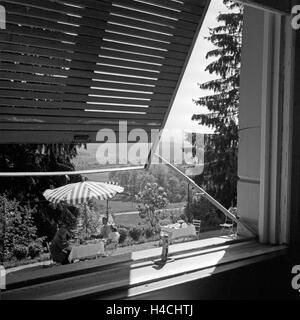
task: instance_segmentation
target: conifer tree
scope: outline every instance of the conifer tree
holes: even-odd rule
[[[228,0],[223,1],[229,12],[219,14],[217,18],[219,25],[209,30],[209,36],[206,38],[216,47],[207,53],[206,58],[215,58],[208,65],[205,70],[217,77],[213,80],[200,84],[200,88],[204,90],[209,90],[210,94],[200,98],[195,102],[197,105],[206,107],[210,113],[204,114],[195,114],[192,119],[203,125],[213,128],[215,134],[206,136],[205,143],[204,169],[202,174],[196,177],[195,181],[206,189],[206,191],[228,208],[236,199],[237,175],[238,133],[239,97],[239,89],[241,54],[243,10],[242,5]]]

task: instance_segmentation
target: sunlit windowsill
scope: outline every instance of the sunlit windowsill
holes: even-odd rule
[[[161,248],[157,248],[140,251],[130,254],[108,257],[101,259],[87,261],[65,266],[55,266],[38,270],[32,272],[12,273],[8,274],[7,279],[8,289],[2,295],[2,299],[63,299],[83,297],[87,297],[95,294],[100,295],[113,291],[113,295],[118,298],[133,296],[180,283],[202,278],[229,268],[234,268],[234,264],[244,262],[250,263],[250,259],[259,259],[276,254],[284,254],[286,246],[268,246],[259,244],[254,240],[242,238],[233,239],[229,237],[216,237],[208,239],[171,245],[169,252],[174,261],[158,268],[153,264],[153,260],[159,258],[161,253]]]

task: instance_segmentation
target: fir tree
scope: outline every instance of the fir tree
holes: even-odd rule
[[[222,0],[230,12],[219,14],[217,18],[219,25],[209,30],[209,35],[206,39],[213,43],[216,48],[207,53],[206,58],[216,58],[205,68],[209,73],[216,75],[216,79],[205,83],[200,84],[200,89],[212,91],[212,94],[207,95],[198,99],[195,103],[208,109],[209,113],[205,114],[195,114],[192,119],[199,122],[199,124],[208,126],[214,129],[215,134],[206,136],[205,143],[205,161],[203,173],[195,178],[196,182],[205,188],[208,193],[210,194],[226,207],[230,206],[232,202],[236,200],[237,174],[238,132],[239,92],[240,68],[241,60],[241,44],[243,13],[243,8],[240,4],[232,2],[228,0]]]

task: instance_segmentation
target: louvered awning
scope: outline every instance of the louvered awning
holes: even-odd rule
[[[41,0],[7,0],[0,3],[6,9],[6,30],[0,30],[0,143],[45,143],[83,141],[91,142],[96,141],[96,134],[101,129],[119,130],[119,120],[127,120],[127,131],[136,128],[144,128],[148,133],[152,129],[161,129],[164,124],[193,45],[210,0]]]

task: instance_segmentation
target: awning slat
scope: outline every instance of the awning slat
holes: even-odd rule
[[[51,76],[59,78],[59,76],[65,76],[65,84],[71,83],[73,78],[67,78],[72,77],[80,79],[110,80],[115,81],[132,83],[143,84],[155,85],[155,84],[167,87],[173,87],[175,81],[162,79],[157,81],[156,79],[152,78],[133,77],[127,76],[127,73],[123,74],[116,75],[112,74],[91,73],[90,75],[86,72],[82,71],[70,70],[66,71],[66,70],[46,68],[45,67],[37,69],[32,66],[21,65],[5,63],[0,63],[0,70],[6,71],[23,72],[34,74],[45,75]],[[104,68],[101,70],[105,72]],[[59,79],[63,79],[62,77]]]
[[[104,40],[103,40],[102,44],[102,48],[107,48],[128,52],[133,52],[139,55],[139,54],[157,57],[162,57],[162,58],[167,60],[167,58],[177,59],[183,61],[186,57],[186,53],[179,52],[175,52],[171,50],[164,51],[160,50],[156,50],[144,47],[135,46],[120,42],[115,42]]]
[[[128,17],[128,18],[145,20],[145,21],[154,23],[158,25],[166,26],[171,28],[178,27],[188,31],[195,31],[197,27],[197,24],[192,22],[187,22],[180,19],[181,20],[173,20],[162,17],[157,16],[150,13],[146,13],[136,10],[133,6],[132,8],[118,7],[113,6],[111,10],[112,10],[112,14],[116,14]]]
[[[111,15],[109,21],[112,23],[116,23],[132,27],[141,28],[149,31],[161,33],[170,34],[174,36],[179,36],[192,40],[193,37],[192,34],[183,29],[179,28],[175,28],[172,26],[168,26],[151,23],[152,22],[142,20],[134,19],[133,18],[129,19],[123,16],[119,15]]]
[[[41,144],[42,143],[47,143],[51,144],[58,143],[83,142],[85,143],[92,142],[104,142],[97,139],[97,131],[80,131],[79,129],[66,131],[61,131],[57,129],[53,130],[45,130],[37,131],[23,130],[18,129],[14,130],[5,130],[5,135],[3,134],[0,135],[0,143],[9,144],[19,142],[32,144],[33,143]],[[104,133],[106,128],[116,131],[116,142],[119,143],[119,131],[115,128],[110,128],[107,126],[104,128],[98,128],[103,130]],[[151,135],[151,131],[145,129],[145,131],[148,135],[147,140],[143,140],[140,142],[148,143]],[[106,132],[110,133],[109,131]]]
[[[59,18],[60,17],[66,16],[66,19],[72,15],[80,17],[84,17],[99,20],[103,20],[107,19],[111,5],[109,4],[102,4],[102,10],[94,10],[87,8],[82,9],[74,6],[66,5],[62,3],[46,0],[3,0],[2,2],[5,6],[7,11],[9,12],[12,10],[20,12],[26,10],[28,16],[34,15],[38,12],[44,11],[49,13],[50,17],[54,14],[59,14]],[[84,2],[81,3],[84,4]]]
[[[122,99],[122,97],[133,98],[132,100],[127,99],[132,104],[137,101],[133,99],[147,99],[147,101],[142,100],[144,105],[148,105],[150,100],[154,102],[155,101],[161,102],[164,101],[169,101],[170,97],[170,94],[149,94],[137,93],[125,91],[100,90],[87,88],[88,87],[73,87],[69,86],[67,87],[63,86],[34,84],[29,83],[25,83],[6,81],[0,81],[0,93],[2,96],[13,97],[27,97],[55,99],[59,99],[83,101],[87,100],[86,95],[89,94],[105,96],[108,96],[112,98],[118,98],[124,100],[125,98]],[[102,102],[101,99],[90,99],[91,97],[87,99],[90,101],[98,101]],[[24,90],[25,92],[29,92],[27,96],[20,90]],[[3,89],[9,89],[9,91],[1,90]],[[37,91],[37,95],[34,95],[36,91]],[[82,97],[78,96],[82,94]]]
[[[167,94],[172,94],[172,89],[167,87],[153,86],[140,85],[136,84],[125,83],[121,83],[105,81],[97,80],[99,81],[94,81],[75,78],[68,78],[68,86],[65,86],[65,79],[55,78],[48,76],[40,76],[13,72],[5,71],[0,71],[0,78],[6,80],[13,80],[26,81],[26,83],[32,83],[33,86],[38,84],[45,85],[52,84],[51,87],[53,87],[58,91],[71,92],[75,91],[78,92],[81,90],[88,90],[84,87],[100,87],[110,89],[128,90],[135,91],[153,92],[156,95],[152,97],[155,99],[159,96],[160,93]]]
[[[90,124],[74,123],[70,124],[53,122],[53,123],[49,122],[45,123],[32,121],[32,123],[25,123],[21,122],[15,123],[8,123],[10,122],[2,123],[0,121],[0,130],[7,130],[36,131],[61,131],[88,132],[92,131],[97,132],[100,130],[109,128],[115,131],[117,131],[119,127],[118,123],[115,124],[105,123],[101,125],[97,124]],[[147,126],[149,130],[152,128],[157,128],[157,124],[152,126],[148,124],[148,125],[143,124],[143,129],[146,129]],[[129,125],[128,123],[127,129],[135,129],[138,125]]]
[[[4,98],[0,98],[0,106],[25,107],[54,108],[57,110],[59,116],[60,109],[79,109],[84,110],[88,109],[95,110],[107,110],[122,111],[139,112],[156,113],[160,113],[164,114],[167,108],[165,107],[153,106],[152,108],[144,106],[145,107],[134,107],[126,105],[111,105],[89,104],[82,102],[75,101],[71,102],[67,101],[59,101],[55,102],[51,101],[23,99]]]
[[[194,14],[198,12],[199,12],[199,6],[201,10],[206,5],[205,1],[207,0],[198,0],[192,4],[190,0],[181,1],[184,2],[184,5],[178,2],[170,0],[146,0],[147,3],[151,4],[155,4],[159,6],[167,7],[171,9],[176,10],[187,12]]]
[[[130,35],[142,37],[156,40],[169,42],[170,40],[170,36],[162,33],[154,32],[151,30],[143,30],[132,27],[127,25],[122,24],[121,25],[119,21],[119,24],[111,23],[106,26],[106,30],[115,32],[124,33]],[[181,36],[172,36],[172,43],[176,44],[185,45],[189,46],[192,40]]]
[[[7,123],[11,122],[14,123],[16,118],[19,119],[19,123],[26,125],[35,124],[41,124],[45,123],[46,125],[55,124],[67,124],[68,128],[63,130],[71,129],[73,125],[88,126],[87,129],[90,130],[95,126],[101,125],[101,126],[109,124],[111,128],[111,126],[118,127],[119,123],[118,119],[112,119],[108,121],[108,118],[103,119],[99,119],[85,117],[85,118],[66,116],[68,117],[61,116],[57,117],[45,116],[21,115],[17,115],[12,116],[6,115],[4,116],[0,114],[0,127],[4,127]],[[151,123],[146,119],[131,119],[127,124],[128,127],[134,127],[138,125],[142,125],[146,127],[151,127],[160,125],[162,122],[156,119],[151,119]]]
[[[17,24],[21,24],[27,27],[33,27],[46,29],[50,31],[59,31],[64,33],[68,32],[69,33],[87,36],[87,37],[92,38],[99,37],[99,33],[101,33],[105,28],[107,23],[98,19],[96,27],[94,24],[92,27],[81,25],[80,28],[77,26],[66,22],[62,23],[57,23],[57,19],[49,19],[48,12],[37,14],[33,16],[26,15],[26,9],[22,14],[12,9],[7,15],[6,23]]]
[[[153,5],[147,1],[142,2],[138,2],[133,0],[114,0],[113,3],[116,4],[123,6],[126,6],[141,10],[150,14],[156,14],[160,16],[163,16],[175,19],[179,19],[184,21],[196,23],[199,21],[199,16],[197,16],[197,12],[196,10],[193,14],[182,11],[177,9],[176,11],[171,8],[166,8],[168,7],[165,2],[165,6],[157,6]],[[182,9],[183,5],[181,8]],[[199,9],[198,12],[199,14]]]
[[[106,39],[114,40],[115,41],[122,42],[130,44],[154,48],[160,52],[156,52],[156,55],[161,55],[164,53],[160,51],[166,50],[185,53],[188,52],[188,46],[184,45],[179,45],[171,43],[166,43],[135,37],[129,35],[106,32],[105,32],[103,36]]]
[[[69,69],[69,70],[58,68],[45,67],[45,66],[40,67],[35,65],[29,66],[30,65],[17,64],[6,62],[0,62],[0,70],[13,71],[43,74],[47,75],[58,76],[73,77],[91,79],[99,79],[101,73],[108,73],[117,75],[133,76],[150,80],[155,81],[159,77],[163,80],[172,81],[176,82],[177,75],[173,73],[164,73],[163,76],[157,72],[157,73],[127,68],[119,68],[116,66],[105,66],[95,65],[95,74],[92,69],[91,71]],[[37,63],[38,60],[34,62]]]
[[[19,26],[15,24],[11,23],[10,18],[7,22],[8,25],[12,34],[20,35],[24,35],[41,39],[48,40],[71,42],[85,44],[91,47],[98,47],[97,42],[101,41],[104,35],[106,34],[104,30],[100,30],[95,33],[96,37],[88,37],[84,35],[75,35],[65,32],[56,31],[50,30],[40,29],[40,27],[32,26],[34,27],[28,26]],[[93,52],[95,51],[90,51]]]
[[[84,95],[89,94],[103,95],[115,97],[129,97],[139,99],[151,99],[151,101],[169,101],[170,97],[170,94],[161,94],[157,93],[155,94],[151,92],[147,93],[143,93],[123,91],[120,88],[118,91],[106,90],[108,91],[97,89],[91,89],[87,87],[73,86],[63,86],[51,85],[26,83],[7,81],[0,80],[0,89],[9,89],[26,90],[44,92],[64,93],[68,94],[73,93],[80,94]],[[75,96],[77,100],[78,95]]]
[[[123,119],[128,120],[128,113],[124,113],[120,112],[116,113],[106,112],[88,112],[83,110],[65,109],[61,109],[59,112],[59,116],[66,117],[76,117],[99,118],[99,114],[101,114],[101,119],[118,119],[122,120]],[[0,114],[9,115],[21,115],[44,116],[58,116],[57,110],[53,109],[44,109],[38,108],[22,107],[18,108],[18,107],[13,108],[7,107],[0,107]],[[139,119],[149,121],[149,119],[163,120],[163,113],[158,114],[154,113],[149,113],[139,114],[138,111],[134,111],[137,113],[131,112],[130,116],[130,120],[133,119]]]
[[[36,76],[36,79],[40,79],[42,76],[46,83],[49,79],[53,79],[55,83],[60,84],[64,84],[88,86],[97,86],[98,82],[102,80],[126,83],[130,84],[130,83],[138,85],[149,85],[149,88],[151,88],[155,85],[168,88],[173,88],[174,84],[174,81],[164,80],[155,80],[143,78],[128,77],[124,75],[103,74],[97,73],[93,74],[92,77],[95,81],[89,80],[91,78],[85,79],[81,74],[77,77],[68,77],[67,74],[65,78],[63,77],[57,77],[49,75],[49,76],[45,73],[49,70],[43,70],[41,74],[36,74],[33,69],[29,66],[19,65],[9,65],[4,63],[0,64],[0,75],[3,71],[7,77],[8,72],[12,70],[12,80],[16,74],[23,75],[24,77],[24,82],[28,78]]]

